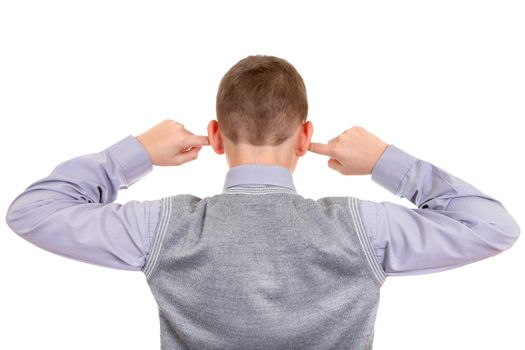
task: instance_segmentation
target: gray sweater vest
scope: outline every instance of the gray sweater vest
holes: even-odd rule
[[[306,198],[284,187],[273,186],[264,188],[233,187],[216,196],[201,198],[188,194],[183,194],[162,198],[159,219],[152,245],[143,270],[148,284],[157,303],[160,321],[161,349],[342,349],[360,350],[372,349],[375,322],[380,295],[380,288],[387,277],[375,257],[371,244],[365,232],[359,208],[359,199],[354,197],[326,197],[316,200]]]

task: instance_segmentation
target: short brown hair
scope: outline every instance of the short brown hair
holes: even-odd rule
[[[299,125],[307,119],[308,106],[306,89],[303,79],[294,67],[287,61],[278,57],[263,55],[255,55],[246,57],[231,67],[221,80],[218,90],[216,102],[217,121],[223,134],[235,144],[242,142],[254,145],[280,145],[294,133]]]

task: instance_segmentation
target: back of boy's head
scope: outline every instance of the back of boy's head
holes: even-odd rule
[[[294,67],[287,61],[278,57],[263,55],[247,56],[231,67],[221,80],[218,90],[216,104],[217,121],[223,135],[234,144],[247,143],[256,146],[267,145],[276,146],[281,144],[290,137],[307,118],[308,106],[306,89],[303,79]]]

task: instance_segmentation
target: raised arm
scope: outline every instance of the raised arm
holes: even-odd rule
[[[417,158],[400,149],[394,145],[390,145],[378,161],[372,172],[372,180],[399,197],[406,198],[418,208],[409,208],[387,201],[379,203],[367,200],[360,200],[365,225],[369,232],[376,255],[386,274],[390,276],[424,274],[442,271],[458,267],[496,255],[511,247],[519,236],[520,227],[499,201],[483,193],[471,185],[428,162]]]
[[[56,166],[50,175],[33,183],[14,199],[7,212],[6,221],[10,228],[20,236],[35,245],[50,252],[72,259],[101,266],[127,270],[139,270],[144,263],[152,239],[151,235],[158,215],[159,200],[141,202],[134,200],[124,204],[114,203],[119,189],[125,189],[152,171],[152,163],[145,149],[135,137],[130,135],[101,152],[80,156],[63,162]]]
[[[166,120],[137,137],[130,135],[100,152],[81,156],[60,163],[50,175],[34,183],[14,199],[6,214],[6,222],[11,229],[26,240],[46,250],[65,257],[102,266],[126,270],[141,270],[145,263],[153,238],[152,236],[158,220],[160,200],[137,201],[133,200],[124,204],[114,203],[119,189],[126,189],[149,173],[155,165],[163,166],[180,165],[195,159],[202,146],[208,144],[207,137],[194,135],[177,122],[170,120]]]
[[[359,201],[362,217],[366,232],[376,253],[376,257],[387,275],[409,275],[430,273],[447,270],[493,256],[511,247],[519,236],[520,227],[499,201],[481,192],[473,186],[430,163],[417,158],[393,145],[388,145],[361,127],[353,127],[327,144],[314,144],[312,148],[314,152],[330,155],[329,166],[345,175],[362,174],[372,174],[372,180],[396,195],[407,199],[418,207],[413,209],[390,202],[384,201],[380,203],[364,199]]]

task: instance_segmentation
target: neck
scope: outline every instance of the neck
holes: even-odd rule
[[[244,144],[239,144],[229,149],[226,147],[225,152],[229,167],[231,168],[235,166],[247,164],[278,165],[287,168],[293,173],[295,169],[297,158],[294,154],[293,150],[289,150],[287,147],[279,146],[255,146]]]

